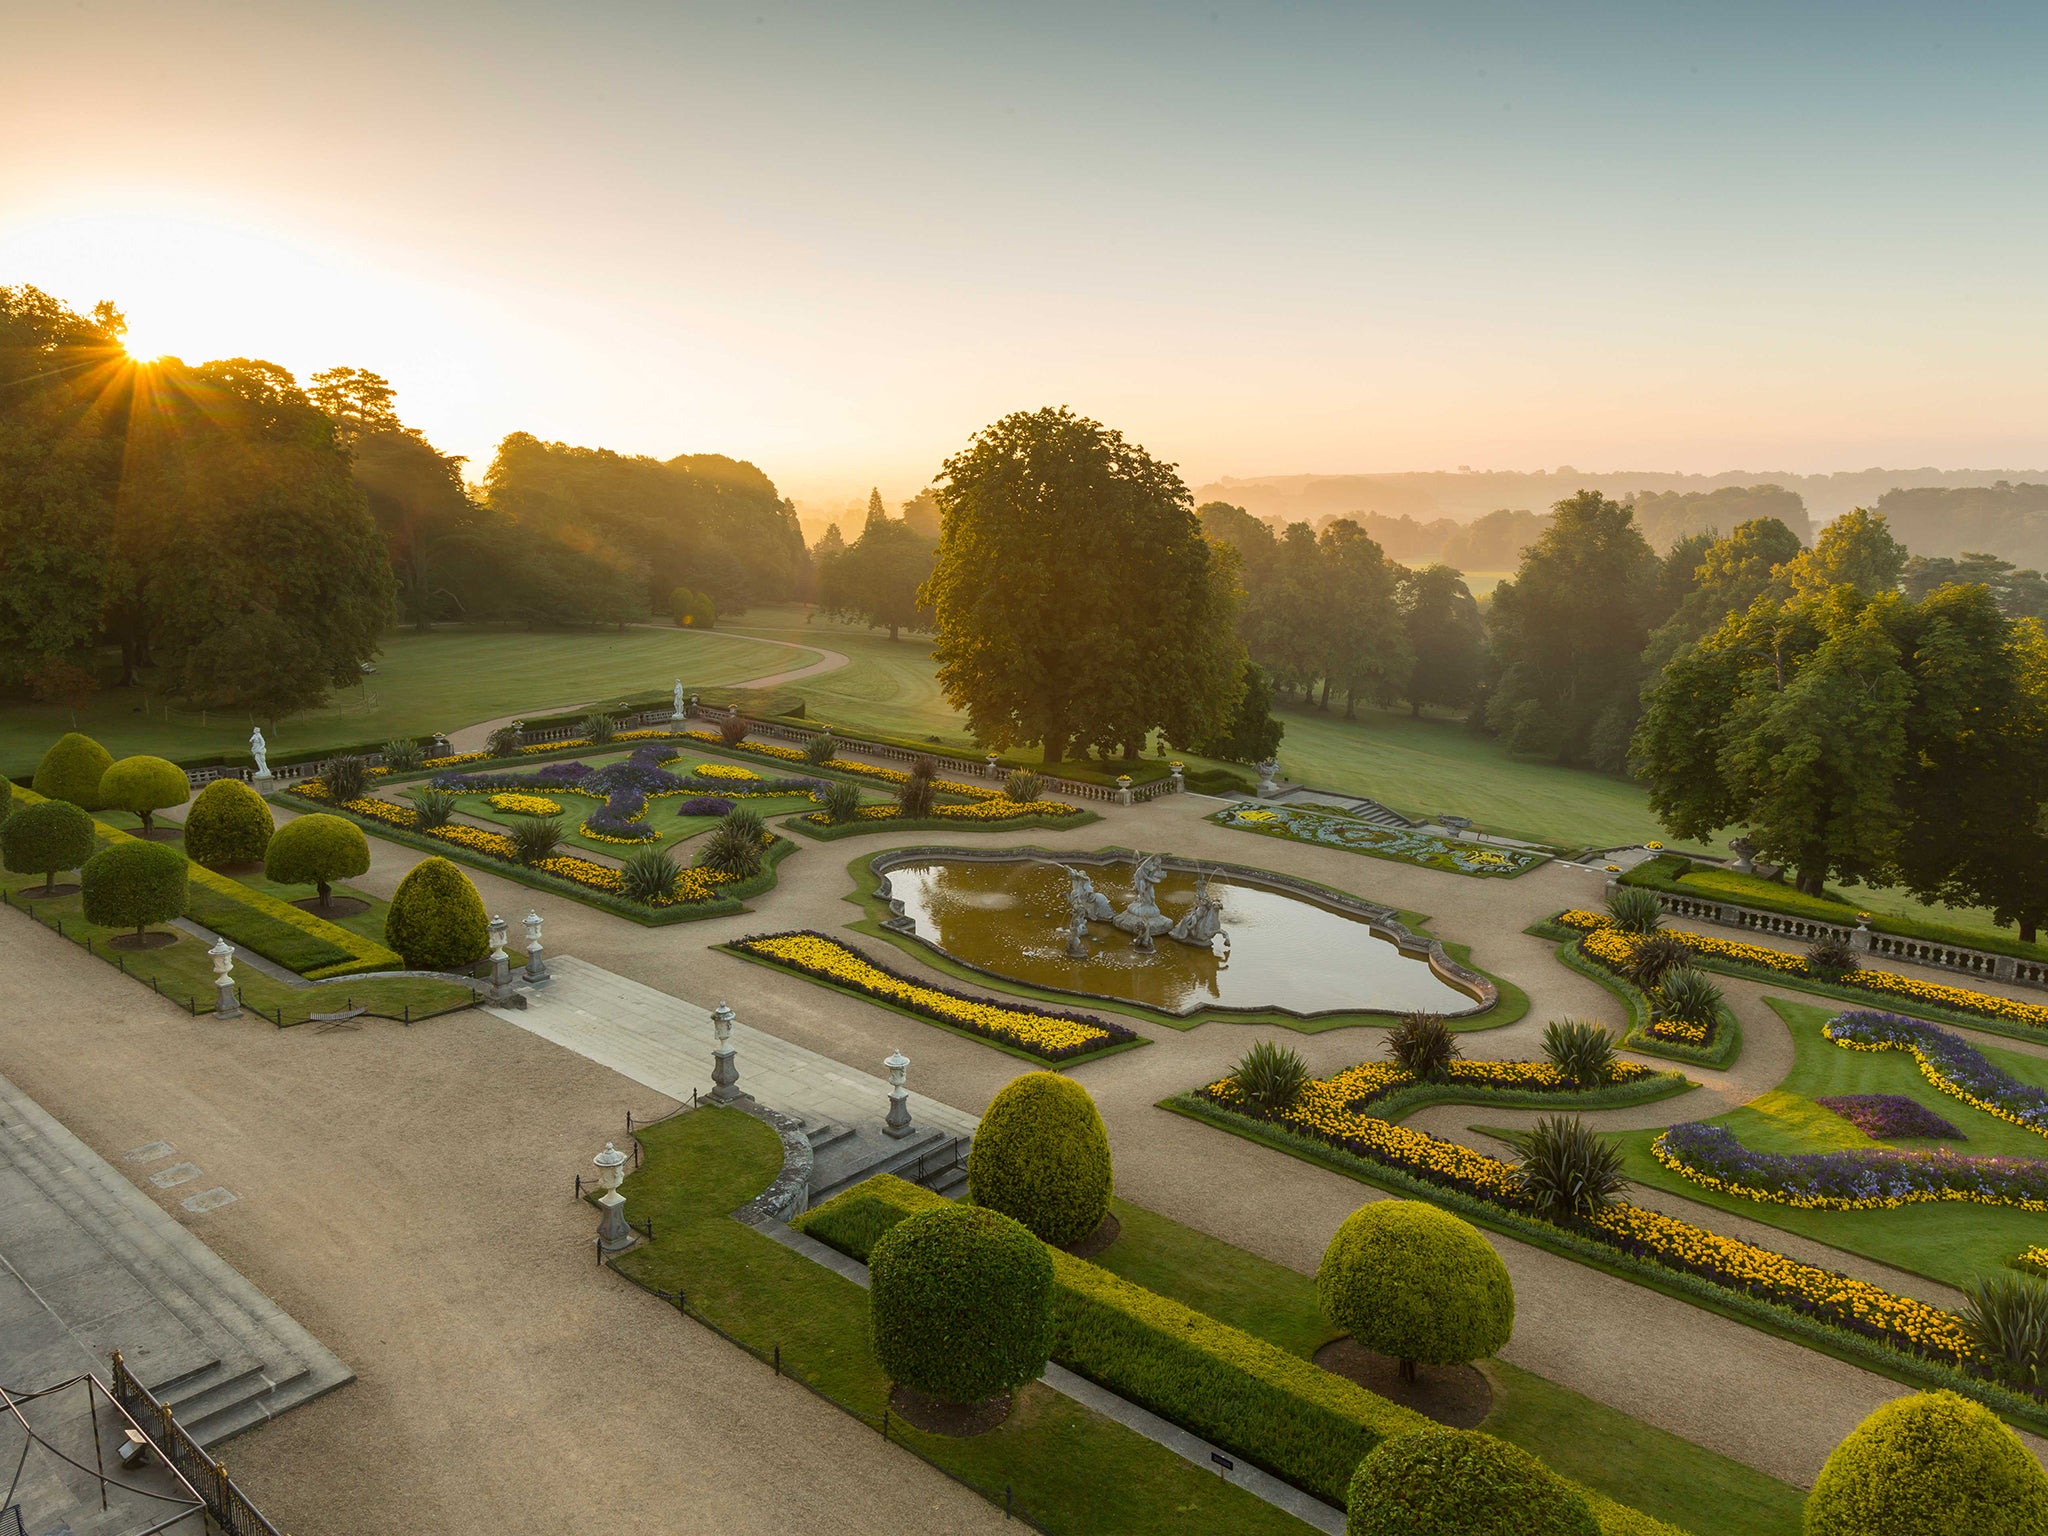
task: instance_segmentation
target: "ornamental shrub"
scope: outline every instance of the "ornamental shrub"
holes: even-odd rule
[[[729,746],[737,746],[745,741],[749,728],[747,722],[735,711],[722,719],[718,725],[718,733],[722,741]]]
[[[802,749],[805,760],[814,766],[820,766],[830,761],[837,751],[837,743],[830,731],[818,733],[806,740]]]
[[[411,797],[416,816],[415,828],[424,832],[447,825],[455,811],[458,797],[452,792],[436,788],[428,788],[414,791]]]
[[[0,824],[0,857],[9,871],[20,874],[44,873],[46,893],[54,887],[57,871],[79,868],[94,855],[95,833],[93,819],[75,804],[59,798],[23,805]]]
[[[1325,1314],[1366,1347],[1400,1360],[1403,1377],[1413,1378],[1415,1363],[1462,1364],[1492,1355],[1510,1339],[1514,1316],[1514,1289],[1503,1261],[1474,1226],[1454,1215],[1422,1201],[1388,1200],[1363,1207],[1346,1219],[1329,1243],[1318,1270],[1316,1291]]]
[[[222,778],[208,783],[193,801],[184,823],[184,848],[189,859],[208,867],[262,861],[275,829],[271,809],[256,792],[240,779]]]
[[[111,754],[94,740],[76,731],[64,735],[46,751],[39,763],[32,781],[33,790],[46,798],[66,801],[88,812],[103,809],[104,803],[100,797],[100,786],[105,773],[114,764]]]
[[[1005,797],[1019,804],[1028,804],[1038,800],[1043,791],[1043,782],[1038,774],[1022,769],[1008,773],[1004,783],[1003,793]]]
[[[758,814],[746,806],[735,806],[707,836],[699,862],[720,874],[742,879],[758,874],[762,866],[765,829]]]
[[[84,862],[82,873],[82,904],[87,920],[103,927],[132,927],[138,936],[151,923],[167,922],[183,915],[186,905],[189,862],[182,852],[168,845],[128,839],[109,845]]]
[[[1544,1054],[1551,1064],[1576,1087],[1588,1088],[1605,1084],[1612,1076],[1616,1058],[1613,1036],[1599,1023],[1566,1018],[1550,1022],[1546,1027],[1543,1039]]]
[[[616,720],[609,713],[597,712],[583,718],[579,725],[579,733],[592,744],[601,746],[610,743],[616,734],[617,727]]]
[[[386,914],[384,930],[386,944],[402,956],[408,968],[424,970],[461,970],[482,957],[488,944],[488,920],[481,897],[468,877],[449,860],[435,855],[420,862],[401,880]]]
[[[1808,971],[1815,976],[1826,980],[1837,981],[1858,967],[1858,958],[1854,950],[1838,937],[1828,935],[1817,940],[1807,948],[1804,957]]]
[[[1384,1042],[1389,1055],[1401,1068],[1418,1081],[1437,1081],[1447,1076],[1450,1063],[1461,1055],[1461,1047],[1441,1014],[1417,1011],[1406,1014]]]
[[[491,731],[486,740],[486,751],[493,757],[511,756],[517,753],[522,743],[521,731],[511,726],[502,726]]]
[[[859,792],[854,785],[843,782],[835,782],[825,790],[823,807],[829,820],[836,824],[851,821],[857,816],[860,806]]]
[[[908,1217],[877,1239],[869,1255],[871,1336],[876,1360],[892,1382],[952,1403],[974,1403],[1022,1385],[1044,1372],[1052,1342],[1053,1263],[1043,1244],[1017,1222],[988,1208],[954,1205]]]
[[[973,1202],[1014,1218],[1046,1242],[1061,1246],[1072,1244],[1096,1231],[1107,1215],[1114,1181],[1110,1149],[1102,1119],[1085,1087],[1055,1072],[1037,1071],[1018,1076],[997,1093],[985,1112],[968,1156],[968,1186]]]
[[[667,850],[659,847],[637,849],[623,860],[621,872],[621,892],[630,899],[651,904],[673,896],[680,873],[676,861]]]
[[[1310,1075],[1305,1061],[1294,1048],[1269,1041],[1261,1041],[1253,1045],[1238,1062],[1232,1074],[1239,1091],[1248,1105],[1267,1115],[1278,1115],[1294,1105],[1309,1080]]]
[[[397,738],[384,743],[380,749],[383,766],[394,773],[407,772],[419,769],[424,761],[424,750],[417,740],[410,738]]]
[[[114,762],[103,775],[99,788],[101,808],[125,810],[140,817],[145,837],[154,830],[153,816],[156,811],[182,805],[190,795],[189,781],[184,771],[164,758],[148,755],[135,755]]]
[[[531,867],[554,855],[560,843],[564,824],[558,819],[521,816],[509,828],[514,855],[519,863]]]
[[[1601,1527],[1584,1496],[1530,1453],[1486,1433],[1435,1426],[1384,1440],[1360,1463],[1350,1486],[1346,1536],[1600,1536]]]
[[[1606,911],[1617,927],[1630,934],[1645,935],[1655,932],[1661,925],[1663,912],[1656,892],[1637,886],[1617,886],[1606,898]]]
[[[327,813],[312,813],[295,818],[276,829],[265,853],[265,878],[281,884],[313,884],[321,906],[331,905],[331,882],[365,873],[369,865],[369,850],[363,831],[345,818]]]
[[[907,819],[929,818],[933,813],[937,767],[936,760],[922,755],[913,760],[906,778],[898,787],[896,796],[900,817]]]
[[[1948,1390],[1894,1399],[1871,1414],[1830,1455],[1805,1502],[1804,1536],[2037,1536],[2048,1528],[2048,1476],[2011,1431],[1991,1411]]]
[[[709,595],[679,586],[671,594],[670,611],[678,627],[711,628],[715,621],[715,606]]]
[[[2048,1282],[2023,1274],[2007,1272],[1980,1277],[1964,1287],[1966,1303],[1962,1313],[1963,1327],[1978,1353],[2000,1377],[2020,1389],[2037,1394],[2048,1388]]]
[[[1515,1141],[1521,1159],[1516,1170],[1520,1189],[1539,1214],[1553,1221],[1587,1217],[1614,1201],[1626,1186],[1621,1150],[1587,1127],[1578,1117],[1547,1116]]]
[[[1722,1002],[1722,992],[1706,973],[1690,965],[1681,965],[1667,972],[1657,987],[1654,1001],[1658,1014],[1667,1019],[1691,1025],[1703,1030],[1711,1030],[1718,1020]]]
[[[367,790],[370,777],[369,764],[365,758],[353,755],[341,755],[329,760],[322,774],[322,781],[329,796],[337,803],[344,804],[363,797]]]
[[[1673,933],[1656,932],[1636,942],[1626,966],[1627,978],[1646,991],[1654,990],[1670,972],[1690,965],[1694,954],[1683,938]]]

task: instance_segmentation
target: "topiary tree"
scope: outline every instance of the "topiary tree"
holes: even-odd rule
[[[1326,1249],[1317,1274],[1317,1294],[1326,1315],[1365,1346],[1399,1360],[1402,1377],[1413,1380],[1416,1363],[1463,1364],[1494,1354],[1511,1336],[1514,1314],[1513,1286],[1503,1261],[1474,1226],[1458,1217],[1421,1201],[1388,1200],[1365,1206],[1344,1221]]]
[[[261,797],[242,780],[223,778],[208,783],[193,801],[184,824],[185,853],[193,861],[209,867],[263,860],[275,829],[272,813]]]
[[[92,818],[76,805],[64,800],[51,799],[22,806],[0,824],[0,859],[9,871],[22,874],[43,873],[46,877],[43,895],[54,894],[56,872],[80,867],[93,856],[95,833]]]
[[[1949,1390],[1898,1398],[1870,1414],[1830,1455],[1805,1502],[1804,1536],[2035,1536],[2048,1529],[2048,1474],[1993,1412]]]
[[[80,733],[72,732],[63,736],[47,750],[37,768],[31,785],[37,793],[49,799],[63,800],[89,812],[103,808],[99,785],[113,762],[111,754],[96,741]]]
[[[876,1240],[869,1255],[871,1340],[877,1361],[893,1383],[950,1403],[976,1403],[1036,1378],[1046,1367],[1052,1339],[1051,1314],[1053,1263],[1044,1246],[1020,1224],[997,1212],[973,1206],[948,1205],[905,1218]]]
[[[365,873],[369,865],[369,851],[365,835],[354,823],[326,812],[301,815],[276,829],[265,853],[265,877],[281,884],[313,884],[322,908],[332,906],[331,882]]]
[[[1358,1465],[1349,1491],[1346,1536],[1600,1536],[1601,1526],[1584,1496],[1530,1453],[1490,1435],[1476,1431],[1433,1426],[1382,1440]]]
[[[133,927],[136,942],[150,924],[170,921],[183,915],[186,903],[189,862],[181,851],[168,845],[124,838],[86,859],[82,871],[82,904],[86,920],[103,927]]]
[[[114,762],[103,774],[99,787],[101,808],[126,810],[140,817],[145,838],[154,831],[153,816],[156,811],[182,805],[190,795],[189,781],[184,771],[164,758],[147,755],[135,755]]]
[[[1056,1072],[1036,1071],[1014,1078],[991,1100],[973,1140],[968,1163],[969,1193],[974,1203],[1013,1217],[1045,1242],[1065,1246],[1094,1233],[1108,1213],[1113,1184],[1111,1154],[1102,1119],[1085,1087]]]
[[[488,943],[488,920],[481,897],[468,877],[449,860],[435,855],[420,862],[400,882],[386,915],[384,929],[386,943],[404,958],[408,968],[423,970],[457,970],[471,965],[483,955]]]

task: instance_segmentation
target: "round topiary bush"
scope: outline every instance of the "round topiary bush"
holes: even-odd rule
[[[1482,1432],[1434,1426],[1383,1440],[1358,1464],[1348,1497],[1347,1536],[1599,1536],[1600,1526],[1584,1496],[1532,1455],[1518,1447]]]
[[[1805,1502],[1805,1536],[2037,1536],[2048,1529],[2048,1476],[2016,1437],[1990,1410],[1948,1390],[1897,1398],[1869,1415],[1830,1455]]]
[[[280,884],[310,884],[315,886],[321,906],[331,904],[331,882],[362,874],[368,870],[369,854],[366,838],[359,827],[342,817],[326,813],[313,813],[299,816],[274,830],[265,854],[265,877]]]
[[[0,859],[9,871],[22,874],[44,873],[46,893],[53,890],[57,871],[79,868],[93,856],[95,833],[92,818],[76,805],[65,800],[51,799],[18,807],[0,826]]]
[[[184,771],[164,758],[148,755],[135,755],[114,762],[103,774],[99,787],[102,808],[128,811],[140,817],[145,837],[154,830],[153,816],[156,811],[182,805],[190,795],[189,781]]]
[[[992,1099],[975,1135],[968,1161],[969,1192],[974,1203],[1014,1218],[1046,1242],[1061,1246],[1073,1244],[1093,1233],[1107,1215],[1113,1186],[1111,1154],[1102,1119],[1085,1087],[1057,1072],[1037,1071],[1014,1078]]]
[[[1503,1261],[1474,1226],[1458,1217],[1421,1201],[1388,1200],[1365,1206],[1346,1219],[1332,1239],[1318,1268],[1317,1291],[1324,1313],[1366,1347],[1400,1360],[1403,1375],[1412,1378],[1415,1363],[1463,1364],[1491,1355],[1510,1339],[1514,1316],[1514,1291]]]
[[[403,957],[408,968],[423,970],[455,970],[469,966],[483,955],[488,943],[488,919],[479,893],[466,875],[447,859],[434,855],[415,866],[399,884],[386,915],[384,930],[386,943]]]
[[[189,861],[177,847],[137,840],[122,840],[86,859],[82,871],[82,903],[86,920],[106,928],[133,928],[137,939],[150,924],[170,921],[183,915],[186,903]]]
[[[113,764],[111,754],[93,739],[73,731],[63,736],[46,751],[37,768],[32,783],[36,792],[48,798],[66,801],[87,811],[101,810],[100,783],[106,772]]]
[[[975,1403],[1034,1379],[1046,1368],[1051,1342],[1052,1261],[1043,1244],[1016,1222],[996,1212],[973,1206],[950,1205],[908,1217],[877,1239],[870,1253],[871,1336],[876,1359],[893,1383],[950,1403]]]
[[[184,823],[184,846],[188,858],[208,867],[263,861],[275,829],[271,810],[261,797],[242,780],[223,778],[208,783],[194,799]]]

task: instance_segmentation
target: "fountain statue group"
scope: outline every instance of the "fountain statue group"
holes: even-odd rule
[[[1206,873],[1198,873],[1194,905],[1177,922],[1166,917],[1157,906],[1154,892],[1164,873],[1163,857],[1154,853],[1140,859],[1132,875],[1134,897],[1121,913],[1114,911],[1107,896],[1095,890],[1087,872],[1070,866],[1061,866],[1070,877],[1069,912],[1066,952],[1070,958],[1086,957],[1085,940],[1090,922],[1106,922],[1133,936],[1136,950],[1152,952],[1155,938],[1162,935],[1192,947],[1210,950],[1221,929],[1221,903],[1209,890]]]

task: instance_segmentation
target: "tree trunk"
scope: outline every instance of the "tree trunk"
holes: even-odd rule
[[[1140,743],[1135,740],[1127,740],[1123,743],[1122,752],[1123,761],[1132,762],[1139,760],[1140,755]]]
[[[146,809],[139,813],[142,826],[142,834],[145,839],[151,838],[153,831],[153,812]]]
[[[1064,757],[1065,741],[1063,730],[1057,728],[1046,734],[1042,746],[1043,761],[1049,767],[1061,763]]]
[[[1347,688],[1344,718],[1348,721],[1356,720],[1355,707],[1355,690]]]
[[[1795,882],[1795,889],[1802,894],[1818,897],[1823,895],[1825,883],[1825,871],[1816,869],[1802,869],[1798,872]]]
[[[1319,710],[1326,712],[1328,708],[1331,680],[1326,676],[1322,681],[1321,694],[1317,706]]]
[[[1413,1383],[1417,1378],[1416,1364],[1413,1360],[1403,1359],[1399,1361],[1399,1371],[1400,1379],[1406,1382]]]
[[[316,885],[318,903],[324,909],[331,908],[331,885],[325,881],[318,881]]]
[[[2019,918],[2019,937],[2022,942],[2031,944],[2036,942],[2037,924],[2037,918],[2031,914]]]
[[[1421,711],[1421,705],[1418,701],[1410,700],[1411,718],[1419,718]]]
[[[898,634],[899,626],[895,624],[889,625],[889,638],[892,642],[898,640]]]

